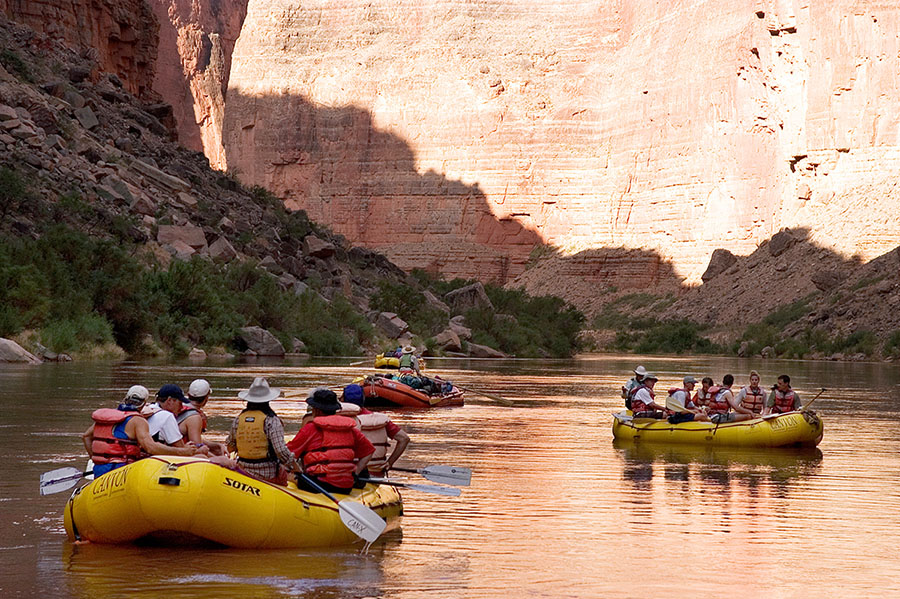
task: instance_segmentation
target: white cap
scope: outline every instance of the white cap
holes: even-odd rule
[[[204,398],[211,392],[211,388],[208,382],[204,379],[196,379],[190,385],[188,391],[188,396],[191,398]]]
[[[637,375],[640,376],[646,376],[648,373],[646,369],[642,366],[638,366],[633,372]]]
[[[133,403],[138,403],[134,400],[146,401],[149,397],[149,390],[145,387],[141,385],[135,385],[130,387],[127,393],[126,392],[125,400],[132,400]]]

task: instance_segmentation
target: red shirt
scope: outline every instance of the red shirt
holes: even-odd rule
[[[320,429],[311,422],[309,422],[301,428],[293,439],[287,443],[287,446],[295,456],[299,457],[304,451],[321,447],[323,440],[323,435]],[[375,452],[375,446],[366,438],[360,430],[356,428],[350,429],[354,439],[354,450],[356,459],[361,459]]]
[[[385,426],[385,429],[389,437],[389,438],[393,439],[401,430],[401,428],[390,420],[389,419]],[[365,408],[360,408],[360,414],[371,414],[374,413]]]

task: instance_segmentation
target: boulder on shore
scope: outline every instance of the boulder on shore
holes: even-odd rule
[[[387,337],[393,339],[397,339],[409,331],[409,325],[399,317],[396,313],[390,312],[379,312],[375,321],[375,325],[384,332]]]
[[[471,357],[480,358],[506,358],[510,356],[498,350],[482,345],[469,342],[467,346],[468,352]]]
[[[265,329],[255,326],[239,328],[239,334],[241,338],[247,346],[252,355],[265,356],[284,356],[285,350],[280,341],[271,333]]]
[[[20,363],[37,364],[41,364],[41,360],[34,355],[23,348],[17,343],[9,339],[4,338],[0,338],[0,362]]]
[[[434,348],[444,351],[458,352],[461,351],[461,342],[459,337],[452,329],[448,328],[443,331],[433,338]]]
[[[494,307],[485,290],[481,282],[477,282],[460,288],[447,293],[444,297],[446,303],[450,306],[452,314],[461,314],[470,309],[475,308],[486,308],[493,311]]]

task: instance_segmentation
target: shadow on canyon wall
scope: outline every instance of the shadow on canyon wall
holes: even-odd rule
[[[248,185],[263,185],[284,200],[289,209],[305,209],[312,219],[329,226],[352,241],[380,250],[406,270],[418,267],[456,277],[474,278],[503,284],[523,271],[533,248],[545,244],[540,235],[512,218],[496,218],[480,185],[450,178],[434,170],[418,171],[416,153],[405,139],[376,127],[369,111],[353,106],[329,107],[316,105],[300,95],[249,96],[231,88],[225,110],[224,141],[229,169]]]
[[[466,183],[431,170],[419,172],[416,153],[405,139],[375,126],[371,113],[356,106],[319,107],[300,95],[250,96],[231,90],[226,108],[224,136],[229,165],[245,183],[263,185],[285,200],[289,208],[306,210],[310,217],[333,228],[352,241],[381,251],[406,270],[418,267],[452,277],[477,278],[486,282],[523,286],[531,293],[563,296],[591,316],[627,292],[672,295],[671,304],[657,315],[662,318],[681,318],[712,324],[745,324],[757,322],[779,307],[839,287],[860,274],[861,259],[841,255],[812,241],[808,229],[783,230],[762,242],[752,254],[738,258],[723,248],[714,252],[702,286],[687,286],[671,262],[655,250],[600,247],[565,256],[535,232],[513,218],[497,218],[478,183]]]

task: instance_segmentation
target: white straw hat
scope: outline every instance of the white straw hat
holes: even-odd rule
[[[242,391],[237,394],[239,398],[250,403],[265,403],[278,398],[281,394],[281,390],[277,388],[270,388],[266,378],[262,377],[256,377],[247,391]]]

